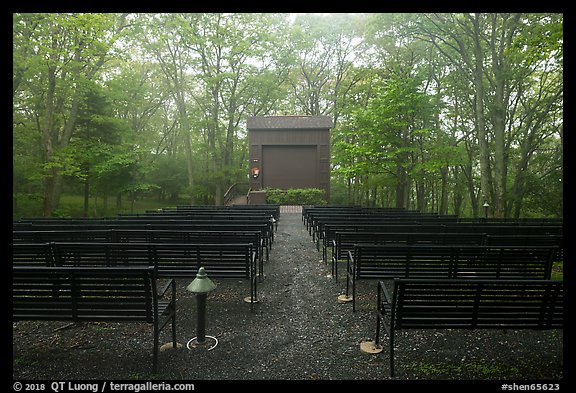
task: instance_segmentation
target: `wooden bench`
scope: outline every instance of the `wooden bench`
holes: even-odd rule
[[[381,326],[384,326],[389,338],[390,375],[394,377],[394,355],[395,331],[406,329],[562,329],[564,325],[564,307],[563,281],[543,280],[498,280],[452,279],[445,280],[429,279],[394,279],[392,292],[388,291],[384,282],[379,280],[377,287],[377,319],[375,340],[374,344],[379,348]]]
[[[357,244],[348,254],[347,269],[346,296],[349,297],[351,281],[353,310],[355,311],[356,284],[358,280],[369,279],[420,278],[445,279],[460,278],[487,279],[550,279],[555,246],[546,247],[448,245],[396,244],[374,245]]]
[[[199,268],[203,267],[210,278],[229,279],[244,279],[250,282],[250,305],[252,311],[254,303],[258,301],[257,294],[257,276],[256,255],[252,243],[214,244],[172,243],[140,243],[132,242],[128,243],[80,242],[53,242],[52,247],[55,266],[110,266],[114,267],[131,266],[153,266],[158,277],[163,278],[195,278]]]
[[[86,321],[121,322],[135,322],[148,323],[153,326],[153,372],[157,371],[160,331],[170,322],[172,327],[172,345],[176,348],[176,288],[174,280],[170,280],[158,293],[156,285],[156,278],[153,267],[106,268],[100,267],[79,267],[13,266],[12,280],[13,321],[33,320],[44,321],[67,321],[82,322]]]

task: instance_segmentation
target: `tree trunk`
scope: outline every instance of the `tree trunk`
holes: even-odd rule
[[[441,180],[440,201],[439,206],[439,214],[444,215],[448,214],[448,181],[449,167],[445,166],[440,168]]]
[[[55,68],[49,66],[48,77],[48,83],[46,97],[46,101],[44,123],[42,131],[43,163],[47,163],[52,159],[54,152],[53,118],[54,112],[54,103],[56,80]],[[44,176],[44,185],[43,214],[45,217],[49,217],[55,208],[55,203],[53,199],[53,194],[55,170],[54,169],[50,169],[48,174]],[[53,47],[55,44],[56,38],[53,38]]]
[[[89,188],[90,190],[89,181],[87,177],[84,182],[84,188],[83,192],[84,196],[83,201],[83,215],[84,217],[88,217],[89,202]]]
[[[396,169],[396,175],[397,179],[396,186],[396,201],[395,208],[405,208],[406,206],[405,202],[406,198],[406,170],[402,165],[398,165]]]
[[[488,134],[486,128],[486,123],[484,111],[484,105],[485,95],[483,81],[483,77],[484,69],[483,64],[484,56],[480,41],[481,29],[479,25],[479,14],[475,14],[472,20],[474,27],[474,48],[475,60],[473,72],[475,91],[475,107],[474,105],[479,152],[480,173],[481,193],[483,200],[488,201],[493,200],[493,194],[491,186],[490,157],[488,142]]]

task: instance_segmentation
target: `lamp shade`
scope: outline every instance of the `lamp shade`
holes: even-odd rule
[[[195,279],[188,285],[186,289],[191,292],[199,294],[207,293],[215,289],[216,285],[210,280],[205,272],[204,267],[200,267],[198,271]]]

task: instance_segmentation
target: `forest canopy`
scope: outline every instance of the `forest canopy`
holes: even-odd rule
[[[274,14],[270,13],[13,13],[13,207],[21,213],[26,201],[41,201],[43,216],[56,214],[63,194],[76,194],[84,197],[85,211],[97,200],[119,204],[125,199],[145,194],[169,202],[183,197],[191,204],[222,204],[224,194],[231,185],[248,183],[246,119],[251,116],[284,115],[325,115],[334,119],[331,134],[331,203],[398,207],[465,216],[482,216],[487,202],[494,217],[563,216],[563,14],[547,13]]]

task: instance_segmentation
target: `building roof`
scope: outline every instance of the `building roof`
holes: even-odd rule
[[[253,117],[248,117],[247,122],[247,129],[251,130],[258,129],[328,129],[334,127],[332,120],[329,116],[257,116]]]

